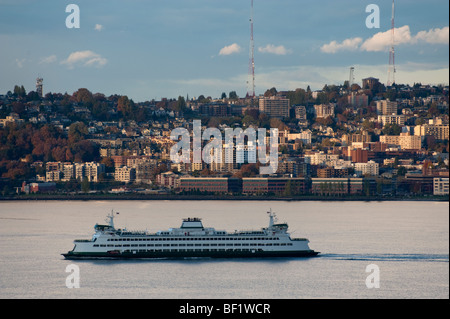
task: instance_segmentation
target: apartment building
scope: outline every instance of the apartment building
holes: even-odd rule
[[[261,113],[265,113],[270,117],[276,118],[280,118],[280,119],[289,117],[290,105],[290,100],[283,97],[274,96],[270,97],[264,97],[259,99],[259,109]]]
[[[395,146],[399,147],[404,150],[420,150],[421,148],[421,136],[411,135],[408,133],[401,133],[400,136],[391,136],[383,135],[385,136],[380,136],[380,141],[381,143],[385,143],[391,146]]]

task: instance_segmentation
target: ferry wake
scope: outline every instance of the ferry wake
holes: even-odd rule
[[[129,259],[152,258],[178,259],[189,258],[244,258],[267,257],[311,257],[320,254],[309,248],[309,240],[305,238],[291,238],[288,229],[288,223],[277,223],[275,214],[269,211],[269,227],[256,230],[230,232],[204,227],[200,218],[187,218],[183,220],[180,228],[172,228],[154,233],[150,233],[146,231],[128,231],[124,229],[116,229],[114,225],[114,218],[118,213],[112,212],[107,216],[106,225],[95,224],[94,228],[95,232],[91,239],[78,239],[74,241],[75,246],[72,250],[62,255],[67,259]]]

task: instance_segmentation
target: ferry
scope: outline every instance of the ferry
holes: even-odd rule
[[[74,241],[74,248],[69,252],[62,254],[66,259],[130,259],[153,258],[173,259],[196,258],[234,258],[269,257],[311,257],[320,254],[309,248],[309,240],[305,238],[291,238],[288,229],[288,223],[277,223],[275,214],[269,211],[269,227],[253,230],[229,232],[212,228],[204,227],[201,218],[187,218],[183,220],[180,228],[172,228],[154,233],[150,233],[146,231],[128,231],[124,229],[116,229],[114,225],[114,218],[119,213],[113,211],[107,215],[106,224],[101,225],[97,224],[93,227],[95,231],[91,239],[78,239]]]

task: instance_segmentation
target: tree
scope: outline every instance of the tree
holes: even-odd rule
[[[186,107],[186,102],[184,98],[185,97],[179,96],[178,99],[176,107],[176,111],[181,112],[185,111],[187,106]]]
[[[118,100],[117,108],[118,110],[121,114],[123,118],[127,120],[132,119],[134,119],[135,113],[134,113],[136,110],[135,103],[126,96],[120,96]]]
[[[291,196],[293,195],[292,182],[290,179],[286,184],[285,189],[283,193],[284,196]]]
[[[407,172],[407,171],[406,167],[402,166],[399,166],[397,170],[397,175],[400,176],[405,176]]]
[[[234,100],[238,99],[238,95],[237,95],[236,91],[231,91],[229,94],[229,99]]]
[[[276,88],[274,87],[268,90],[264,93],[264,97],[269,97],[274,96],[278,93]]]
[[[19,97],[25,97],[26,95],[26,91],[23,85],[19,87],[18,85],[15,85],[14,90],[14,95],[15,95]]]
[[[73,144],[78,142],[84,139],[89,133],[87,126],[82,122],[77,122],[70,125],[68,133],[69,141],[69,143]]]
[[[85,179],[84,177],[81,183],[81,188],[82,192],[87,193],[89,192],[90,188],[90,184],[89,180],[85,177]]]
[[[383,129],[382,131],[384,135],[391,136],[399,136],[402,131],[401,125],[400,127],[399,125],[392,123],[394,124],[386,124]]]

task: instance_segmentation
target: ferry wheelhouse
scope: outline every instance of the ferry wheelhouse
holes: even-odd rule
[[[291,238],[288,229],[287,223],[276,223],[275,213],[269,212],[269,227],[258,230],[229,232],[212,228],[204,227],[201,218],[187,218],[183,220],[180,228],[172,228],[154,233],[150,233],[146,231],[128,231],[124,229],[115,229],[114,220],[116,213],[112,212],[106,217],[107,225],[96,224],[94,228],[95,232],[91,239],[79,240],[74,241],[75,246],[72,250],[62,255],[67,259],[126,258],[236,258],[263,257],[306,257],[315,256],[319,253],[309,248],[309,240],[305,238]]]

